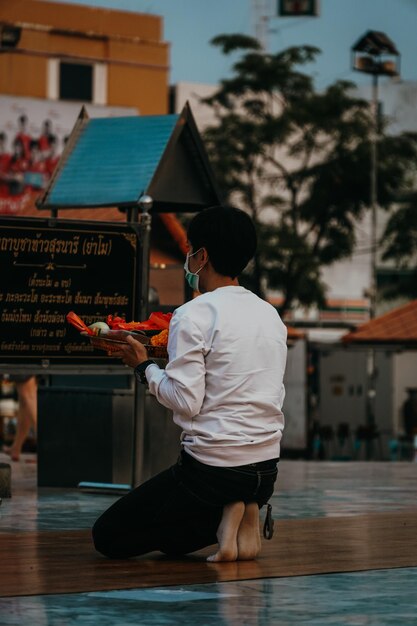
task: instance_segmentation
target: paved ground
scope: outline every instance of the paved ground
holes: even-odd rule
[[[223,626],[267,626],[275,624],[304,624],[321,626],[417,624],[417,568],[404,568],[354,573],[276,578],[159,588],[11,598],[0,599],[1,626],[29,625],[34,626],[116,625],[213,624]],[[337,517],[387,511],[399,511],[415,507],[417,502],[417,463],[316,462],[282,461],[276,492],[273,498],[273,510],[275,519]],[[89,528],[100,512],[114,500],[115,496],[82,493],[76,490],[36,489],[36,465],[30,455],[23,455],[22,461],[12,466],[12,499],[3,501],[0,507],[0,533]],[[8,459],[0,455],[0,463]]]

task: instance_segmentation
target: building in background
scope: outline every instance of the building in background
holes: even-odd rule
[[[164,114],[168,111],[169,44],[162,39],[163,20],[160,16],[36,0],[19,0],[19,2],[0,2],[0,93],[6,95],[31,97],[58,101],[87,102],[98,105],[134,107],[141,114]]]
[[[36,199],[49,180],[83,105],[90,117],[144,115],[159,115],[168,113],[170,44],[163,40],[163,18],[159,16],[38,0],[0,1],[0,215],[42,216],[35,206]],[[176,217],[161,213],[153,218],[150,279],[152,302],[163,306],[178,305],[184,302],[183,247],[184,232]],[[70,210],[62,214],[62,218],[112,221],[124,221],[127,217],[116,208],[97,210]]]
[[[187,101],[192,109],[194,117],[201,133],[207,127],[215,124],[215,116],[213,110],[208,106],[202,103],[202,99],[210,97],[214,94],[217,89],[217,85],[181,81],[170,87],[169,109],[171,113],[180,113]]]
[[[45,187],[53,172],[81,109],[82,103],[76,102],[62,102],[38,98],[4,95],[0,95],[0,214],[18,214],[28,207],[34,208],[34,203],[40,191]],[[90,117],[126,116],[137,115],[137,110],[132,107],[112,107],[87,104],[86,108]]]
[[[49,179],[83,105],[92,117],[161,114],[168,112],[169,45],[162,38],[163,21],[160,16],[96,8],[38,0],[0,3],[0,213],[17,213],[30,204]]]

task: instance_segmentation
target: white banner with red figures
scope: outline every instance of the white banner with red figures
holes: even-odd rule
[[[29,205],[33,205],[38,195],[45,187],[55,168],[83,104],[79,102],[66,102],[41,99],[0,95],[0,214],[18,215]],[[87,104],[86,108],[90,117],[113,117],[137,115],[138,111],[131,107],[109,107]]]

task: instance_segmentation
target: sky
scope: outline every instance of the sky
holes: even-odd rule
[[[321,49],[322,53],[317,61],[309,68],[319,89],[339,79],[354,81],[359,84],[369,82],[369,77],[351,70],[350,48],[368,29],[383,31],[393,40],[401,54],[401,81],[417,81],[417,0],[320,0],[320,17],[285,18],[274,15],[277,0],[65,0],[66,3],[78,4],[160,15],[164,20],[164,39],[171,43],[171,66],[170,83],[174,84],[180,81],[214,84],[231,75],[232,58],[223,56],[220,50],[210,45],[210,40],[216,35],[226,33],[241,33],[256,35],[253,5],[269,4],[267,48],[271,53],[290,46],[309,44]]]

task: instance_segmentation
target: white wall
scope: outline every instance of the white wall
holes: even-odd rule
[[[48,118],[52,123],[52,133],[56,135],[58,140],[58,154],[62,151],[64,137],[69,135],[81,110],[82,104],[34,98],[0,95],[0,130],[6,133],[7,137],[6,149],[11,150],[11,146],[18,129],[17,119],[22,115],[26,115],[28,119],[28,132],[35,139],[41,134],[42,124]],[[112,117],[138,115],[138,111],[132,107],[110,107],[86,104],[87,113],[92,117]]]
[[[320,406],[319,415],[321,425],[336,425],[341,422],[348,422],[353,430],[360,425],[365,425],[367,421],[366,405],[367,401],[369,352],[367,349],[351,348],[345,348],[336,345],[321,349],[320,360]],[[395,353],[390,350],[376,349],[376,386],[375,417],[378,428],[381,432],[392,434],[395,429],[395,422],[393,414],[393,403],[395,383],[393,374]]]
[[[417,106],[417,81],[410,81],[394,80],[382,77],[379,81],[378,90],[378,99],[382,106],[382,112],[389,117],[389,123],[388,132],[396,134],[406,131],[417,131],[417,118],[416,114]],[[371,92],[371,77],[368,85],[361,85],[354,90],[356,95],[358,95],[364,99],[370,101],[372,97]]]
[[[366,421],[367,366],[367,351],[351,351],[341,348],[330,346],[328,348],[321,350],[319,361],[320,393],[318,416],[320,425],[331,425],[336,432],[339,423],[349,423],[352,433],[360,425],[365,425]]]
[[[215,85],[211,85],[202,83],[183,82],[179,82],[172,87],[173,91],[173,95],[174,113],[180,113],[187,101],[190,105],[192,112],[197,124],[199,131],[202,132],[204,128],[215,123],[215,117],[212,108],[201,103],[201,98],[206,98],[211,96],[219,88]]]

